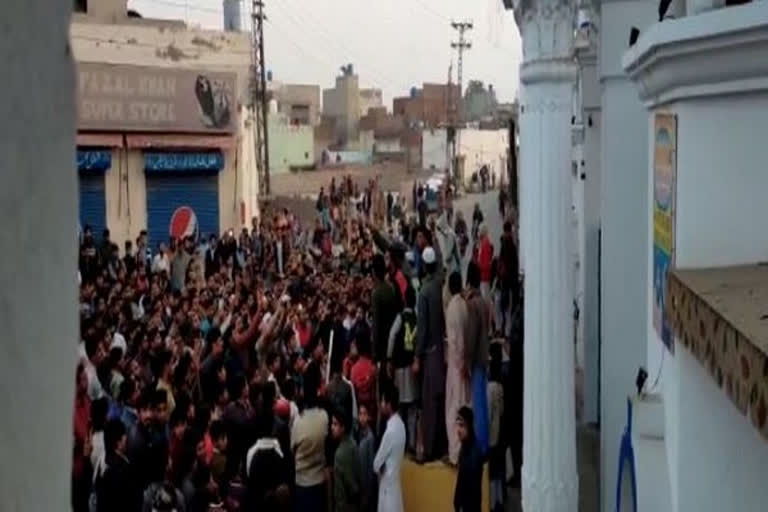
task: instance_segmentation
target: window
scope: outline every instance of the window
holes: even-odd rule
[[[87,13],[88,10],[87,7],[88,0],[74,0],[74,4],[73,8],[75,13],[76,12]]]

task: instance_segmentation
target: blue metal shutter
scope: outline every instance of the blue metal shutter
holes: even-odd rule
[[[154,250],[160,242],[168,243],[170,236],[170,224],[172,216],[177,209],[184,206],[191,208],[194,212],[197,219],[199,236],[207,236],[212,233],[219,234],[219,217],[218,174],[196,175],[160,175],[150,172],[146,176],[147,210],[148,231],[150,247]]]
[[[95,240],[101,240],[103,232],[106,226],[105,177],[103,173],[90,173],[82,171],[78,173],[79,183],[79,217],[81,229],[88,225],[90,226]]]

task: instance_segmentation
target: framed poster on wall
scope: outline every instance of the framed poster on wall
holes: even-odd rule
[[[673,354],[674,352],[674,340],[669,320],[666,316],[665,304],[667,299],[666,284],[669,270],[674,267],[675,257],[676,174],[677,132],[677,119],[674,114],[664,113],[657,113],[654,118],[653,199],[653,320],[654,328],[662,341]]]

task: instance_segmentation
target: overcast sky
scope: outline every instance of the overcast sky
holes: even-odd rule
[[[265,0],[267,17],[266,36],[267,68],[273,72],[274,79],[286,82],[319,84],[323,88],[331,87],[341,64],[353,63],[362,87],[381,87],[390,110],[392,96],[407,95],[412,86],[419,86],[423,81],[446,83],[449,65],[453,59],[454,82],[456,78],[456,52],[450,48],[450,40],[459,36],[450,26],[450,20],[471,20],[475,27],[467,35],[473,46],[464,57],[464,82],[474,78],[493,84],[500,101],[512,101],[516,96],[518,81],[518,66],[521,58],[520,39],[512,13],[504,11],[500,0]],[[190,24],[210,28],[222,28],[222,0],[129,0],[129,6],[147,17],[184,19]],[[249,13],[251,0],[243,0],[244,18]]]

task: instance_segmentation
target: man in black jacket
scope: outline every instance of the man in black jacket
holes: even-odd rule
[[[422,407],[421,426],[423,437],[424,452],[423,457],[424,461],[437,460],[447,452],[447,441],[445,429],[445,399],[446,379],[445,356],[445,320],[442,297],[443,279],[438,270],[438,260],[435,250],[431,247],[427,247],[422,254],[426,275],[419,293],[417,307],[417,356],[414,362],[414,372],[421,372],[422,385],[421,390]]]
[[[511,221],[507,220],[504,224],[503,229],[503,234],[501,238],[501,248],[499,260],[499,277],[501,284],[501,300],[502,326],[497,326],[507,338],[511,335],[512,312],[515,308],[519,292],[519,260],[517,244],[513,233]]]
[[[482,486],[483,458],[474,433],[474,416],[472,411],[469,407],[465,406],[459,410],[456,425],[462,445],[459,457],[458,472],[454,497],[454,512],[480,512],[482,500]]]
[[[400,310],[396,293],[391,283],[386,280],[387,270],[385,259],[381,254],[376,254],[373,259],[373,270],[375,281],[374,289],[372,293],[371,304],[373,320],[372,331],[374,351],[377,363],[385,362],[387,358],[387,349],[389,333],[396,315]]]
[[[99,512],[133,512],[141,508],[141,489],[134,469],[126,455],[127,437],[125,427],[119,419],[113,419],[108,422],[105,429],[104,437],[106,452],[106,471],[98,484],[97,491],[97,508]]]

